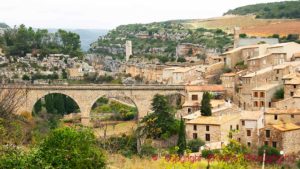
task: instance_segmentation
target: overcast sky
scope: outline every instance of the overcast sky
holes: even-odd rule
[[[0,0],[0,22],[4,22],[11,26],[16,25],[23,24],[37,28],[94,28],[111,29],[121,24],[138,23],[146,23],[156,21],[161,21],[177,19],[197,19],[221,16],[225,12],[229,9],[249,4],[278,1],[281,0]]]

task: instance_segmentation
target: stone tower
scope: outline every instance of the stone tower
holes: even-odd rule
[[[126,55],[126,62],[127,62],[132,54],[132,42],[128,40],[127,40],[125,45]]]
[[[234,30],[234,48],[237,48],[239,43],[240,35],[240,27],[235,27]]]

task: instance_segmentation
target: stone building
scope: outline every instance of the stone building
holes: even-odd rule
[[[300,126],[293,123],[280,123],[282,124],[271,125],[267,126],[264,128],[260,130],[260,134],[259,138],[260,142],[260,146],[265,145],[271,146],[279,150],[284,152],[284,154],[288,154],[297,153],[300,151]]]
[[[240,115],[238,114],[236,115],[212,116],[202,116],[190,121],[186,122],[186,130],[187,138],[188,140],[192,139],[196,139],[198,138],[202,140],[206,143],[214,143],[219,142],[224,143],[228,141],[229,132],[233,130],[238,130],[239,126],[239,121]]]
[[[68,75],[68,79],[81,80],[84,78],[84,71],[83,73],[82,68],[68,68],[67,71]]]
[[[299,123],[300,121],[300,109],[294,108],[289,108],[287,109],[283,108],[279,109],[275,108],[268,108],[270,109],[266,109],[264,113],[265,123],[265,125],[270,125],[288,123]]]
[[[183,105],[183,109],[189,114],[199,110],[201,104],[202,98],[204,92],[209,92],[213,95],[216,100],[220,100],[218,101],[212,101],[212,104],[215,104],[215,107],[221,106],[224,102],[223,98],[225,94],[225,90],[223,86],[221,85],[202,85],[200,86],[186,86],[186,97],[185,102]]]
[[[252,89],[252,98],[251,100],[253,104],[252,106],[252,110],[259,110],[263,108],[272,107],[272,100],[276,91],[282,87],[283,86],[277,83],[276,83],[274,84],[268,84],[262,85],[258,87]]]
[[[259,143],[259,130],[263,128],[264,126],[264,113],[261,111],[242,111],[241,113],[241,117],[240,119],[238,133],[235,134],[234,137],[237,140],[241,143],[248,146],[252,148],[257,148],[257,147]]]

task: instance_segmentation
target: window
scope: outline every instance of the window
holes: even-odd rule
[[[260,92],[260,97],[265,97],[265,93],[264,92]]]
[[[294,115],[292,113],[291,118],[294,118]]]
[[[266,130],[266,137],[269,138],[270,138],[270,130]]]
[[[264,145],[268,146],[268,141],[266,141],[265,140]]]
[[[241,138],[238,138],[238,142],[241,142]]]
[[[269,103],[269,107],[272,107],[272,103],[270,101]]]
[[[251,130],[247,130],[247,136],[251,136]]]
[[[277,71],[277,74],[279,74],[279,68]]]
[[[231,124],[230,126],[230,130],[233,130],[233,128]]]
[[[242,126],[246,125],[245,124],[245,121],[243,119],[242,121]]]
[[[193,133],[193,139],[197,139],[198,137],[197,133]]]
[[[294,92],[290,92],[290,96],[294,96]]]
[[[293,85],[294,89],[296,89],[298,87],[295,85]]]
[[[262,108],[263,107],[265,106],[264,101],[259,102],[262,104],[260,104]]]
[[[258,97],[258,92],[254,92],[254,97]]]
[[[198,95],[192,95],[192,99],[193,101],[198,100]]]
[[[193,125],[193,129],[196,130],[197,130],[197,125]]]
[[[274,120],[277,120],[278,119],[278,115],[274,115]]]
[[[188,108],[188,114],[192,113],[192,109],[190,108]]]
[[[251,147],[251,143],[249,142],[247,142],[248,147]]]
[[[210,141],[210,134],[206,134],[205,137],[206,141]]]
[[[258,107],[258,102],[256,100],[254,103],[254,107]]]
[[[236,125],[236,130],[239,130],[239,125]]]
[[[207,124],[206,129],[206,131],[209,131],[209,126]]]
[[[275,149],[277,146],[277,142],[272,142],[272,145]]]

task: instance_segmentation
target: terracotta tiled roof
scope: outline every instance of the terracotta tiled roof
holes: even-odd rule
[[[300,114],[300,109],[293,108],[287,109],[282,109],[270,108],[266,110],[265,113],[266,114]]]
[[[232,115],[216,116],[201,116],[193,120],[188,121],[187,124],[191,124],[208,125],[220,125],[230,121],[235,120],[240,118],[240,117],[239,113],[238,115]]]
[[[284,123],[282,124],[272,125],[273,127],[279,130],[284,132],[285,131],[297,130],[300,129],[300,126],[297,125],[293,123]]]
[[[189,91],[205,91],[220,92],[225,91],[224,87],[221,85],[202,85],[200,86],[186,86],[186,90]]]

